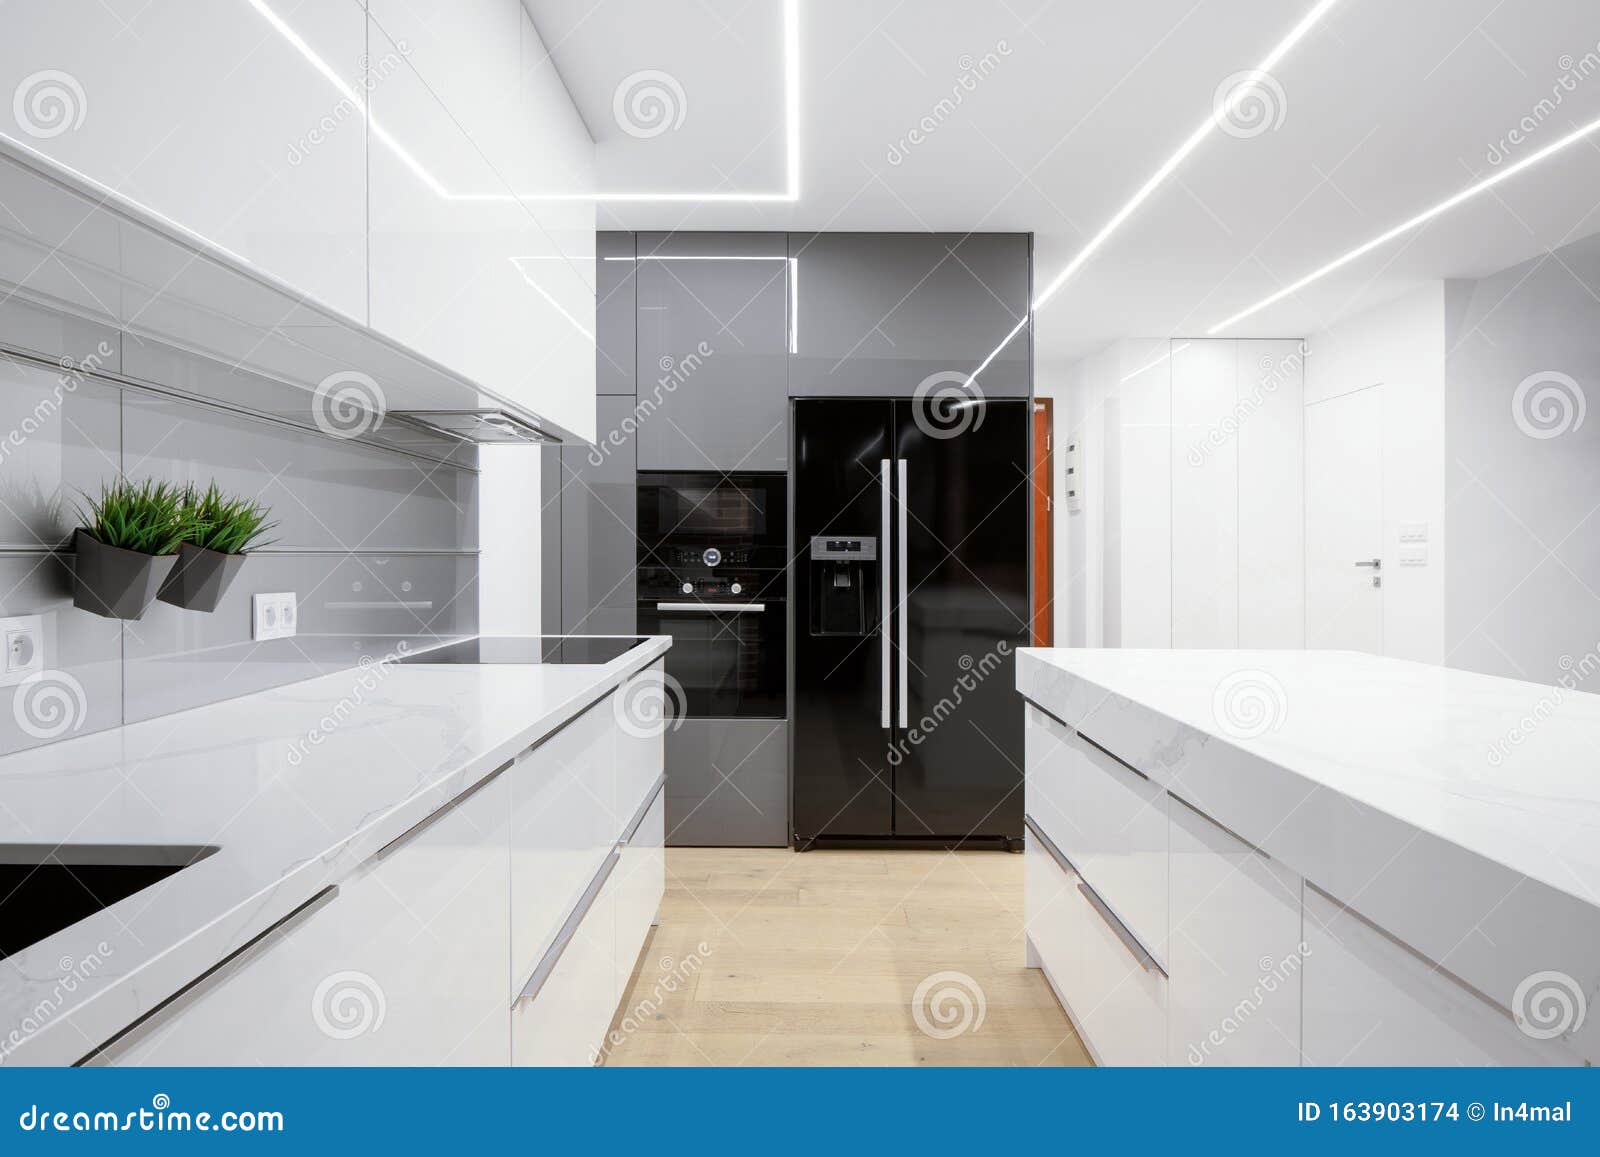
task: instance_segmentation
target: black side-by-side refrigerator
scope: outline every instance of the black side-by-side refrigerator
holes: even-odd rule
[[[1023,830],[1023,709],[1015,688],[1015,649],[1029,643],[1028,403],[1024,400],[800,399],[793,402],[791,759],[795,845],[801,849],[832,844],[990,845],[1020,848]]]

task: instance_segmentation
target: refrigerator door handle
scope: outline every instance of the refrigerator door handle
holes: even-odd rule
[[[899,544],[898,563],[898,656],[899,728],[908,728],[908,690],[907,577],[909,558],[907,524],[907,463],[905,459],[898,459],[898,540]]]
[[[892,558],[890,547],[890,506],[891,502],[890,461],[884,458],[880,463],[881,507],[881,523],[880,538],[883,548],[880,552],[880,581],[881,693],[880,727],[888,730],[891,726],[891,642],[890,577],[889,570]]]

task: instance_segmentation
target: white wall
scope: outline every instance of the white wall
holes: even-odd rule
[[[541,455],[559,453],[555,448],[486,445],[479,448],[479,603],[480,633],[487,635],[537,635],[541,633]]]
[[[1062,645],[1146,647],[1292,647],[1302,645],[1304,587],[1301,488],[1301,352],[1296,341],[1177,341],[1144,339],[1119,342],[1052,375],[1049,389],[1057,398],[1057,445],[1082,444],[1084,510],[1058,518],[1057,535],[1068,556],[1056,569],[1057,600],[1069,609]]]
[[[1592,669],[1582,661],[1600,642],[1600,416],[1588,411],[1600,403],[1600,236],[1483,279],[1447,284],[1448,325],[1445,480],[1448,487],[1445,613],[1446,663],[1456,666],[1549,683]]]
[[[1385,655],[1434,663],[1445,663],[1445,550],[1448,539],[1445,512],[1445,297],[1443,283],[1433,282],[1386,304],[1350,318],[1307,339],[1305,402],[1309,406],[1353,391],[1376,386],[1382,390],[1383,423],[1381,428],[1383,475],[1383,643]],[[1424,524],[1427,528],[1428,566],[1399,566],[1399,535],[1402,524]]]

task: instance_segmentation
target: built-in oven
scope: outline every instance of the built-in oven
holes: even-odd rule
[[[638,477],[638,632],[669,635],[674,642],[665,659],[667,672],[681,687],[688,718],[783,718],[786,708],[787,479],[782,473],[641,472]]]

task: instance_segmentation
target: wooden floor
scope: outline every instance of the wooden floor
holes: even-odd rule
[[[616,1024],[605,1064],[625,1065],[1083,1065],[1091,1062],[1040,972],[1023,966],[1023,857],[999,852],[813,851],[673,848],[667,851],[667,886],[660,925],[648,943]]]

